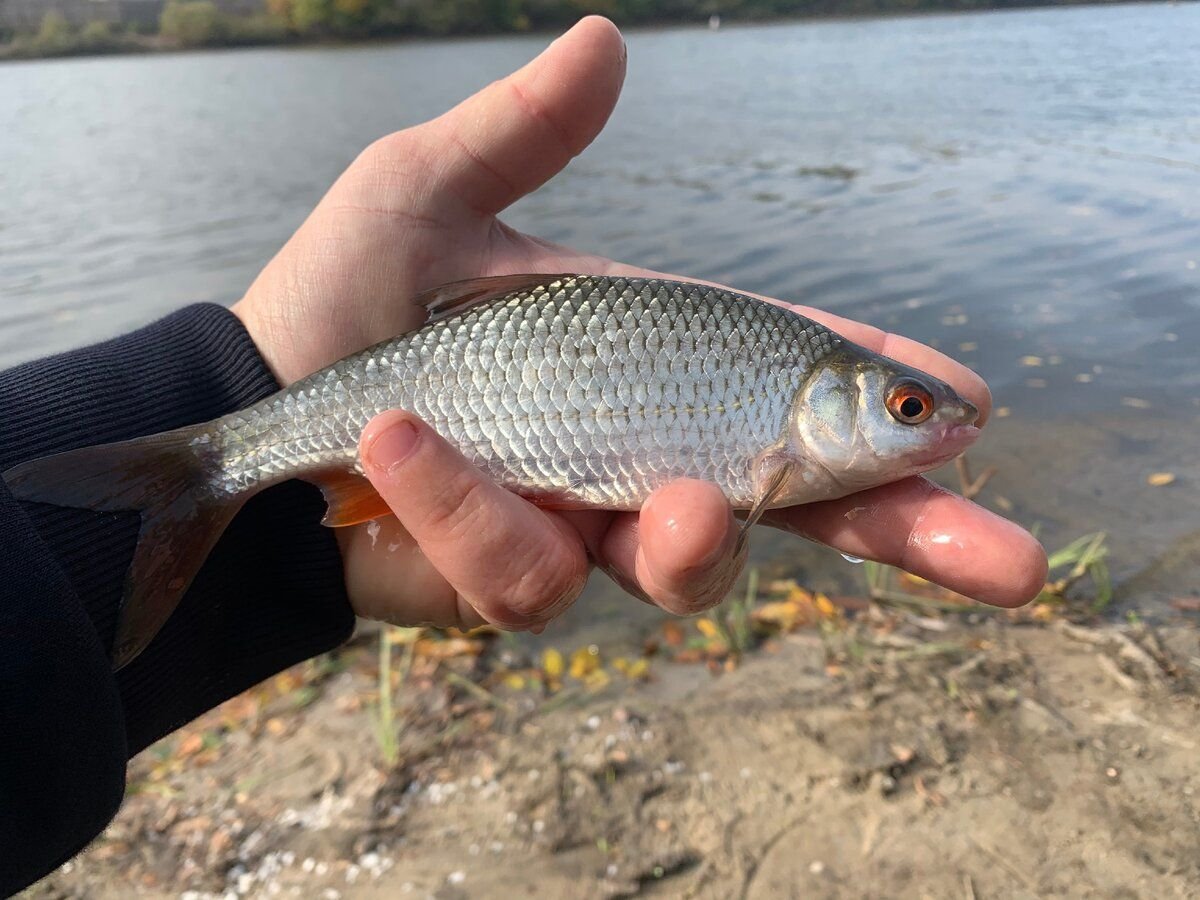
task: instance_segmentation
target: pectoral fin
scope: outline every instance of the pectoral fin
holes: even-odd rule
[[[736,541],[734,551],[734,559],[738,557],[745,548],[750,528],[757,523],[783,491],[795,469],[796,464],[794,459],[773,450],[760,455],[755,461],[754,481],[756,494],[754,503],[743,522]]]

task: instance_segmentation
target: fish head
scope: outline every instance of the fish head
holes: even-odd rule
[[[940,466],[962,453],[978,436],[978,409],[946,383],[913,368],[852,345],[822,360],[806,380],[793,405],[788,449],[801,464],[805,493],[831,498],[889,482]]]

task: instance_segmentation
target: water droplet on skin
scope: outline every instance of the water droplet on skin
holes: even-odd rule
[[[848,562],[852,564],[860,564],[866,561],[862,558],[861,558],[845,553],[841,553],[842,557]]]

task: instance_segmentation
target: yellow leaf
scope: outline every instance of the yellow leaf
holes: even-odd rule
[[[572,678],[583,680],[600,668],[600,659],[598,650],[594,645],[578,648],[571,656],[569,673]]]
[[[1039,367],[1043,365],[1043,361],[1040,357],[1032,355],[1022,356],[1020,360],[1020,365],[1028,367]]]
[[[293,672],[290,671],[278,674],[274,680],[274,687],[280,695],[285,695],[290,693],[300,686],[302,682],[301,678]]]
[[[1150,475],[1147,479],[1147,483],[1152,486],[1165,486],[1174,482],[1176,477],[1173,473],[1167,472],[1157,472]]]
[[[560,651],[554,648],[548,648],[543,655],[542,668],[548,678],[553,679],[561,678],[565,666],[563,657]]]
[[[807,605],[811,603],[813,598],[811,592],[801,587],[793,582],[793,583],[787,594],[787,601],[794,604],[800,604]]]
[[[1050,604],[1046,603],[1038,603],[1033,608],[1030,614],[1032,619],[1037,622],[1046,623],[1051,621],[1055,618],[1056,614],[1054,607]]]
[[[706,638],[713,639],[719,637],[719,630],[716,625],[711,619],[703,618],[696,621],[696,627]]]
[[[645,658],[640,658],[631,664],[625,673],[628,678],[632,680],[641,680],[649,677],[650,661]]]
[[[837,614],[837,609],[832,603],[824,594],[819,593],[815,595],[814,604],[822,617],[829,619],[836,618]]]
[[[514,673],[509,673],[504,680],[504,684],[509,688],[513,690],[522,690],[525,686],[525,677]],[[560,666],[561,664],[561,654],[560,656]]]
[[[785,632],[794,629],[800,614],[800,606],[787,600],[762,604],[752,612],[752,618],[757,622],[767,625],[776,627]]]
[[[587,674],[584,680],[588,688],[592,690],[599,690],[607,686],[610,682],[611,678],[607,672],[603,668],[598,668]]]
[[[623,674],[627,674],[630,666],[629,660],[624,657],[617,657],[612,660],[610,664],[613,669]]]

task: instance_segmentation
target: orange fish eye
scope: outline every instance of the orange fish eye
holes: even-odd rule
[[[917,425],[928,419],[934,410],[934,401],[931,392],[920,384],[914,381],[905,380],[897,383],[890,388],[886,400],[887,411],[899,422],[910,425]]]

